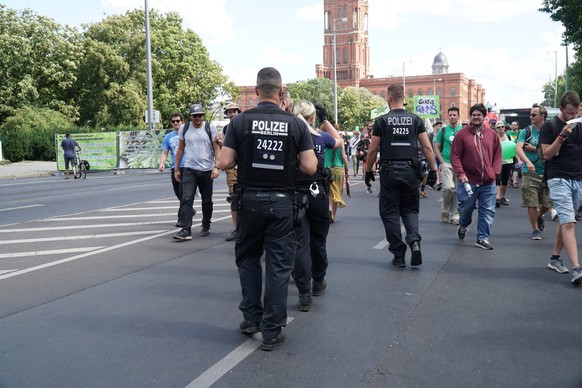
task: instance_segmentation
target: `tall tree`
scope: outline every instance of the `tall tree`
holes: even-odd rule
[[[573,44],[577,51],[582,45],[582,3],[578,0],[542,0],[542,6],[539,11],[550,14],[551,19],[562,23],[565,28],[563,35],[564,41]]]
[[[71,89],[76,80],[77,65],[82,55],[80,48],[81,35],[74,29],[56,23],[51,19],[39,15],[28,9],[21,11],[9,9],[0,3],[0,73],[2,77],[0,84],[0,124],[18,109],[27,106],[49,108],[60,112],[70,119],[76,119],[78,114]]]
[[[331,119],[333,118],[334,106],[334,96],[333,98],[334,88],[333,83],[331,80],[324,78],[315,78],[304,81],[300,81],[287,85],[290,95],[293,100],[299,100],[303,99],[322,105],[327,111]],[[338,86],[338,95],[340,89]]]
[[[338,105],[340,128],[343,130],[353,131],[357,125],[360,129],[367,121],[370,121],[370,114],[372,109],[378,109],[387,105],[386,101],[382,98],[371,93],[365,88],[348,87],[341,90],[340,96],[338,98]]]
[[[582,2],[579,0],[542,0],[542,6],[539,10],[540,12],[549,13],[552,20],[562,23],[565,28],[563,35],[563,42],[573,45],[576,54],[576,61],[569,67],[568,72],[570,82],[569,89],[582,92],[582,60],[580,52],[582,48]],[[560,93],[560,85],[558,85],[558,93]]]
[[[85,56],[79,67],[79,78],[76,88],[78,93],[82,124],[96,127],[126,125],[145,127],[144,114],[146,107],[146,63],[144,26],[145,18],[143,10],[137,9],[122,15],[109,16],[99,23],[86,26],[84,45]],[[150,12],[150,19],[154,108],[160,111],[164,118],[175,110],[186,111],[188,106],[195,102],[210,104],[221,92],[233,97],[238,91],[235,86],[222,72],[221,66],[209,58],[207,51],[198,35],[190,30],[183,31],[181,18],[174,12],[162,14],[154,10]]]

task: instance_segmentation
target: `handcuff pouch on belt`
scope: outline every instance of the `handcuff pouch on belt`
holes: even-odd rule
[[[294,217],[293,222],[294,226],[298,227],[301,226],[303,220],[305,216],[305,213],[309,203],[307,194],[299,192],[296,195],[296,199],[294,202],[294,210],[293,215]]]

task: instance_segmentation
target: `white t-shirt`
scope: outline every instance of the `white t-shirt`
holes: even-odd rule
[[[205,129],[206,122],[203,122],[201,128],[196,128],[190,121],[185,139],[183,134],[185,124],[181,125],[178,132],[180,140],[185,140],[185,156],[184,167],[200,171],[211,171],[214,166],[214,152],[213,143],[210,139]],[[210,123],[210,131],[212,139],[215,139],[217,134],[217,127]]]

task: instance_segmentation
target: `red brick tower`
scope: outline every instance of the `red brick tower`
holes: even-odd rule
[[[364,79],[368,76],[370,55],[368,44],[368,0],[324,0],[324,31],[323,64],[316,65],[316,77],[334,80],[334,35],[335,37],[335,51],[337,82],[341,87],[352,86],[359,87],[360,79]]]

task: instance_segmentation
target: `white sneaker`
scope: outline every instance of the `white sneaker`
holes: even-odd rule
[[[555,221],[558,219],[558,215],[556,210],[553,207],[551,210],[551,218],[554,222]]]

